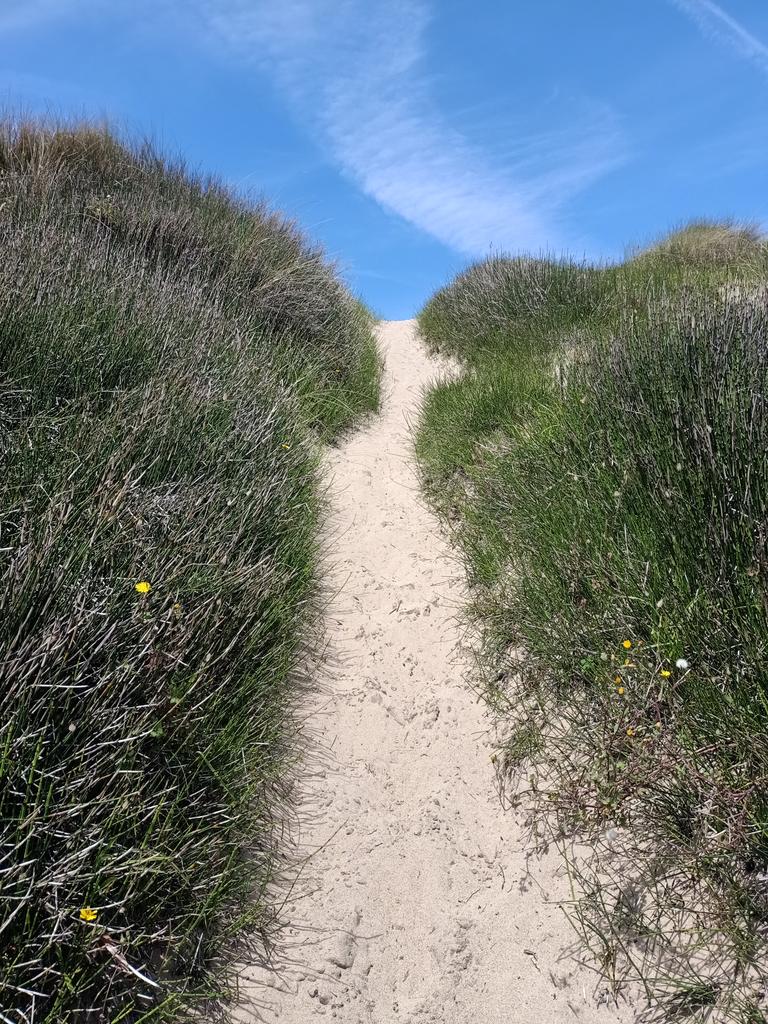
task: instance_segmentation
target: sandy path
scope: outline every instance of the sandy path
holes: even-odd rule
[[[308,719],[324,755],[307,786],[300,847],[310,856],[287,914],[293,923],[280,953],[280,973],[257,972],[247,987],[261,1008],[242,1011],[242,1019],[304,1024],[320,1015],[349,1024],[555,1024],[579,1020],[593,1024],[629,1019],[614,1008],[597,1008],[593,1000],[595,977],[559,957],[573,936],[560,910],[545,901],[568,896],[564,880],[555,876],[556,858],[529,872],[518,823],[501,809],[495,791],[483,710],[462,679],[472,662],[460,642],[455,616],[463,601],[461,570],[419,494],[408,427],[417,414],[421,389],[436,371],[418,343],[413,321],[383,323],[379,335],[387,361],[384,412],[334,454],[332,496],[336,519],[330,544],[339,591],[328,612],[335,649],[332,677]]]

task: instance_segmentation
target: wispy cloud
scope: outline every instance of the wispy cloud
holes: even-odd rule
[[[563,249],[574,243],[562,225],[565,203],[625,160],[625,153],[617,120],[607,107],[583,104],[569,111],[572,127],[545,135],[521,132],[511,147],[503,124],[484,146],[471,142],[435,108],[425,70],[425,34],[432,12],[425,0],[288,0],[278,6],[270,0],[198,0],[198,8],[227,50],[259,63],[273,78],[295,112],[351,179],[377,202],[458,251],[476,256],[493,248]]]
[[[567,230],[567,204],[582,191],[624,162],[626,153],[619,121],[607,105],[560,100],[557,120],[566,127],[544,132],[531,126],[544,120],[544,110],[512,126],[507,122],[483,123],[482,142],[472,141],[462,129],[461,111],[452,119],[442,116],[431,95],[425,39],[434,0],[227,0],[132,0],[130,9],[144,21],[160,18],[167,28],[175,19],[185,33],[197,26],[204,37],[217,39],[228,57],[259,65],[274,81],[297,117],[342,172],[378,203],[459,252],[475,256],[494,248],[565,250],[590,246]],[[0,30],[25,28],[45,19],[96,9],[125,14],[128,0],[104,6],[104,0],[0,0]]]
[[[676,6],[691,17],[706,35],[726,44],[743,58],[752,62],[764,73],[768,74],[768,46],[730,15],[719,5],[711,0],[671,0]]]

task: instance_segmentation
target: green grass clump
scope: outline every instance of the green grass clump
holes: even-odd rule
[[[0,446],[0,641],[0,1009],[11,1024],[219,1019],[229,986],[233,939],[246,929],[258,954],[272,917],[268,895],[290,743],[291,715],[298,693],[296,665],[317,639],[316,614],[319,439],[331,439],[377,402],[380,369],[368,313],[346,290],[324,258],[291,224],[160,157],[151,147],[127,144],[105,129],[6,122],[0,129]]]
[[[765,245],[753,237],[743,261],[721,258],[729,228],[721,227],[712,258],[668,262],[667,249],[677,247],[682,231],[657,253],[605,268],[498,258],[470,269],[430,301],[419,322],[429,343],[464,360],[464,375],[441,382],[426,396],[418,443],[426,487],[463,546],[474,591],[473,610],[484,626],[489,698],[509,722],[506,771],[525,772],[540,834],[585,839],[594,856],[573,866],[581,888],[573,914],[600,970],[618,984],[625,977],[643,981],[654,1019],[764,1020],[768,927],[768,558],[764,512],[768,495],[768,367]],[[731,249],[739,252],[743,239],[734,229]]]
[[[691,222],[668,234],[651,246],[637,253],[634,258],[638,262],[654,262],[662,265],[709,271],[722,268],[734,270],[739,274],[760,269],[765,266],[765,242],[755,225],[706,220]]]

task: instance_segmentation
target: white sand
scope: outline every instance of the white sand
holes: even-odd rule
[[[378,335],[387,360],[384,412],[332,454],[332,497],[336,518],[329,543],[339,593],[328,610],[334,650],[329,682],[313,701],[307,721],[324,755],[306,787],[298,856],[310,856],[283,915],[292,922],[275,959],[276,972],[254,971],[243,995],[253,1000],[240,1019],[304,1024],[320,1015],[349,1024],[555,1024],[579,1020],[588,1024],[630,1020],[629,1011],[595,1003],[596,976],[575,966],[564,953],[574,936],[556,902],[569,896],[557,856],[528,864],[521,826],[498,802],[486,733],[490,722],[464,679],[473,666],[469,652],[462,647],[456,616],[465,600],[461,568],[419,493],[408,424],[416,419],[422,389],[436,371],[418,342],[413,321],[382,323]]]

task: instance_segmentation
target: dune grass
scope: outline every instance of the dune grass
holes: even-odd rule
[[[318,527],[322,503],[317,471],[320,447],[377,404],[380,367],[369,313],[348,293],[322,255],[285,219],[103,128],[7,122],[0,128],[0,415],[0,643],[0,1019],[14,1024],[212,1020],[225,1017],[234,939],[246,933],[255,956],[263,947],[272,916],[269,895],[286,762],[293,757],[291,715],[299,690],[297,666],[317,642]]]
[[[420,316],[421,331],[433,347],[461,359],[463,374],[440,382],[426,396],[417,444],[426,488],[465,553],[473,594],[472,616],[483,626],[487,697],[507,723],[499,764],[509,792],[529,808],[538,839],[581,843],[581,856],[570,861],[575,893],[572,914],[593,966],[619,988],[628,979],[644,986],[649,1020],[765,1021],[768,972],[768,561],[766,547],[768,336],[768,251],[757,235],[732,225],[696,224],[615,266],[601,268],[537,259],[494,258],[472,267],[432,298]]]

